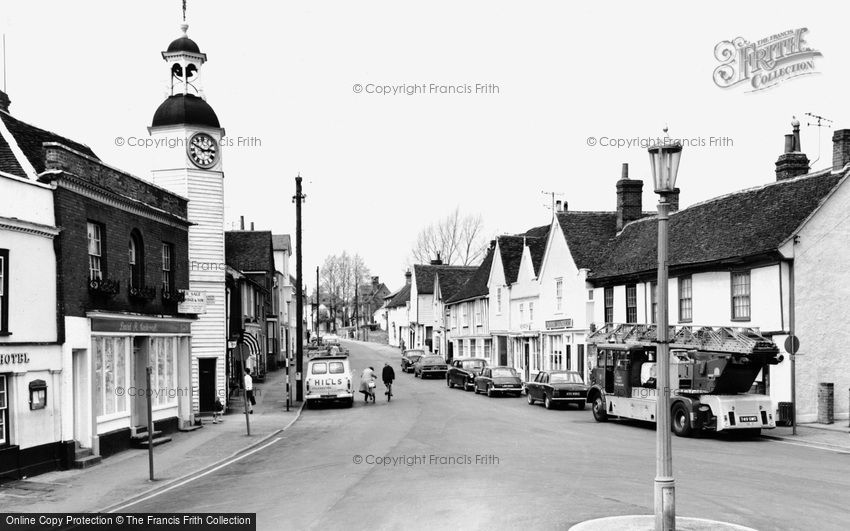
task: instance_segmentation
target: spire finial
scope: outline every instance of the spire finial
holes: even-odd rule
[[[186,19],[187,1],[188,0],[182,0],[182,9],[183,21],[185,24]]]

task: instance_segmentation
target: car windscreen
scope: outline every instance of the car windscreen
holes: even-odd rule
[[[328,370],[326,362],[317,362],[312,364],[311,374],[326,374]]]
[[[345,373],[345,367],[343,362],[336,361],[338,362],[330,362],[329,367],[329,372],[332,374],[341,374]]]
[[[410,350],[406,351],[405,355],[410,356],[422,356],[424,355],[424,351],[418,350]]]
[[[465,369],[483,369],[484,365],[484,362],[480,360],[467,360],[462,362],[462,367]]]
[[[579,374],[575,373],[554,373],[550,375],[550,383],[577,383],[581,384],[583,382]]]
[[[444,361],[441,357],[435,356],[427,356],[421,358],[421,361],[424,365],[425,363],[429,364],[433,364],[444,363]]]
[[[513,369],[509,368],[499,368],[491,370],[491,374],[493,378],[504,377],[516,377],[517,375]]]

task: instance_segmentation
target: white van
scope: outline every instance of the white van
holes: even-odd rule
[[[342,402],[348,407],[352,407],[354,399],[353,386],[348,356],[343,354],[317,356],[308,360],[306,370],[305,407],[324,401],[335,401]]]

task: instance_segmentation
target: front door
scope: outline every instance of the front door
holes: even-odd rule
[[[73,418],[73,436],[82,448],[91,448],[92,421],[93,413],[89,399],[91,391],[90,381],[87,368],[87,349],[72,349],[72,368]]]
[[[507,336],[498,336],[499,366],[508,366]]]
[[[446,359],[447,363],[451,363],[453,359],[453,348],[454,342],[452,341],[448,341],[447,344],[447,355]]]
[[[132,380],[136,392],[130,398],[132,401],[131,409],[132,419],[132,425],[137,427],[142,426],[147,426],[147,401],[146,397],[147,389],[147,372],[148,360],[147,337],[137,337],[132,338],[132,348],[133,370]]]
[[[529,381],[530,373],[529,365],[530,363],[530,346],[528,341],[523,341],[523,361],[524,381]]]
[[[216,390],[215,388],[216,376],[216,358],[199,358],[199,406],[201,412],[209,412],[214,410],[214,406]]]

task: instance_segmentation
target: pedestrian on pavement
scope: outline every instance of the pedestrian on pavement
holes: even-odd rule
[[[405,343],[404,339],[400,339],[400,348],[402,352],[403,353],[405,349]]]
[[[385,395],[392,396],[392,384],[395,378],[395,374],[393,369],[387,361],[382,370],[382,380],[387,388]]]
[[[245,369],[244,384],[247,398],[252,406],[248,413],[253,413],[253,406],[256,405],[253,389],[253,380],[251,376],[251,371],[250,367]]]
[[[214,404],[213,419],[213,423],[216,424],[223,421],[222,417],[224,408],[222,403],[219,397],[216,397]]]
[[[369,398],[371,397],[374,404],[375,401],[374,390],[375,385],[374,380],[377,378],[374,372],[374,368],[370,366],[363,370],[361,377],[360,392],[364,394],[364,401],[368,403]]]

